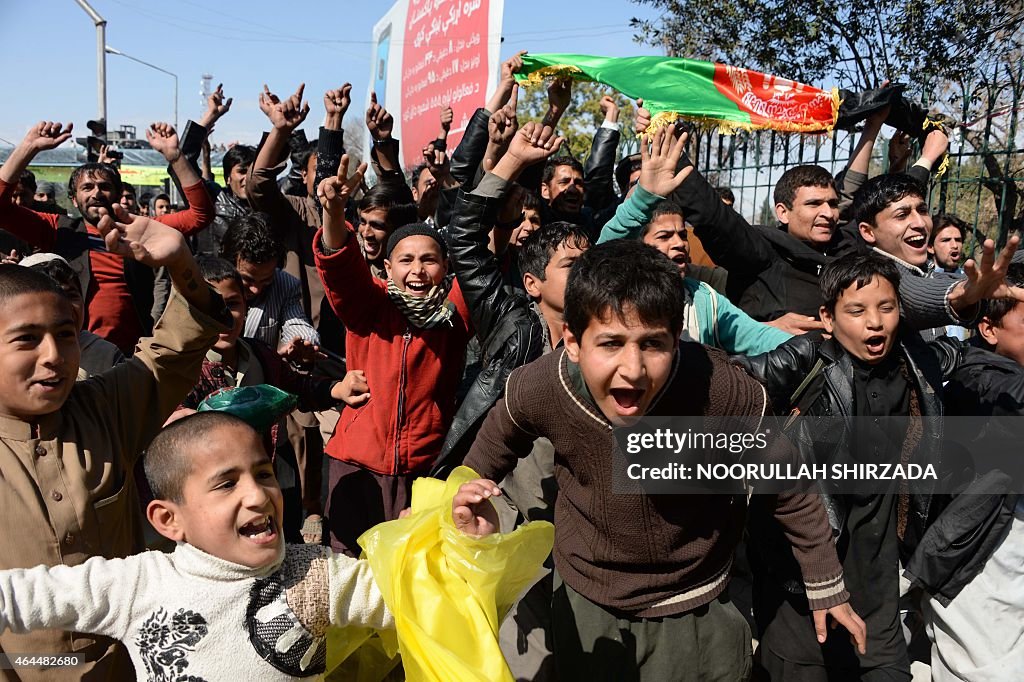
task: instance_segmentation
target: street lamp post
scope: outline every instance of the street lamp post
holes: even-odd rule
[[[146,66],[161,72],[170,76],[174,79],[174,122],[175,130],[178,130],[178,76],[171,72],[155,65],[127,54],[108,45],[105,45],[105,52],[111,54],[118,55]]]
[[[107,114],[106,87],[106,67],[105,50],[105,33],[106,21],[84,0],[76,0],[77,4],[85,11],[94,22],[97,33],[97,84],[98,106],[98,118],[106,124]]]

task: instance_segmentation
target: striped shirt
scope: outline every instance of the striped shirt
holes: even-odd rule
[[[243,336],[259,339],[275,349],[297,338],[316,344],[320,343],[319,335],[308,319],[302,307],[301,298],[301,284],[296,277],[277,269],[271,284],[266,287],[257,299],[249,303]]]

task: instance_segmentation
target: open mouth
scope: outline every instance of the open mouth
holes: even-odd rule
[[[415,295],[422,295],[428,293],[432,285],[430,282],[420,282],[407,280],[405,284],[408,291]]]
[[[249,539],[257,544],[267,544],[273,542],[277,539],[277,533],[274,518],[268,515],[250,522],[242,526],[239,530],[239,534]]]
[[[639,412],[641,402],[646,391],[642,389],[618,388],[612,388],[609,392],[619,413],[625,415],[633,415]]]
[[[915,233],[904,240],[907,245],[914,249],[923,249],[926,245],[927,237],[922,234]]]
[[[875,335],[868,338],[865,342],[865,346],[870,354],[875,355],[880,355],[884,351],[887,338],[883,335]]]

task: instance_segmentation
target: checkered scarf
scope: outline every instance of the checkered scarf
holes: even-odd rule
[[[387,285],[388,295],[393,303],[412,325],[418,328],[427,329],[435,327],[443,323],[453,326],[451,319],[455,311],[455,306],[448,298],[452,284],[451,276],[444,278],[441,284],[433,286],[426,296],[414,296],[405,291],[400,290],[392,279],[388,278]]]

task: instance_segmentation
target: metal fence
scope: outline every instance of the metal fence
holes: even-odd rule
[[[975,239],[990,237],[1003,244],[1012,231],[1024,228],[1024,136],[1019,120],[1022,110],[1022,78],[1024,67],[1023,61],[1015,68],[1016,78],[982,79],[972,88],[960,88],[967,93],[958,112],[936,98],[932,108],[945,114],[951,122],[948,170],[938,178],[933,177],[929,200],[933,213],[952,213],[975,227]],[[727,136],[712,132],[697,132],[691,149],[696,166],[715,185],[731,188],[736,196],[736,209],[752,223],[771,224],[775,222],[772,196],[775,184],[785,170],[795,165],[809,163],[823,166],[835,175],[846,168],[860,132],[835,131],[832,135],[786,134],[769,130]],[[892,130],[884,127],[874,147],[870,175],[888,172],[888,145]],[[997,87],[988,85],[997,80],[1003,84]]]

